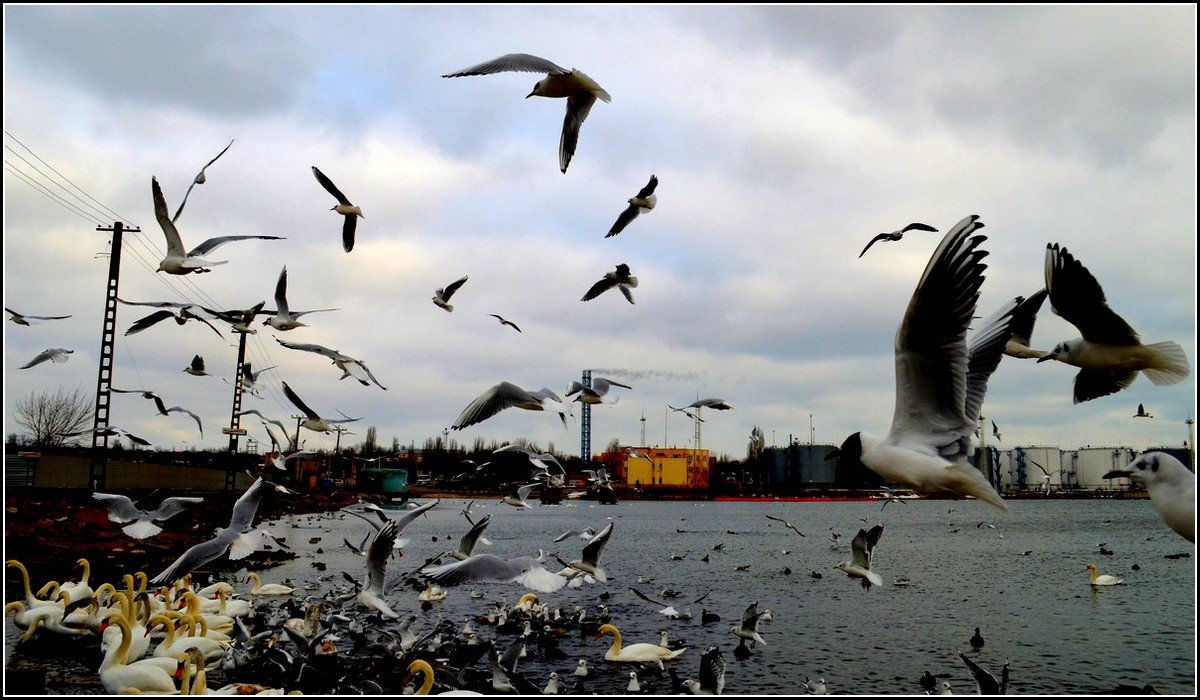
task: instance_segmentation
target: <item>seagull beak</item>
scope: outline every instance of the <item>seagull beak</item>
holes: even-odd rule
[[[1128,477],[1132,476],[1132,472],[1127,471],[1123,470],[1114,470],[1105,474],[1100,478],[1107,479],[1124,477]]]
[[[1046,361],[1055,359],[1053,355],[1047,354],[1037,359],[1035,363],[1040,363]]]
[[[526,99],[535,95],[536,91],[536,88],[535,90],[530,92],[526,97]]]

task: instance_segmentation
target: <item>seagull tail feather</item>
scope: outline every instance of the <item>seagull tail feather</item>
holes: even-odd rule
[[[1146,377],[1155,385],[1169,385],[1181,382],[1188,377],[1190,370],[1186,355],[1182,347],[1173,340],[1149,345],[1145,348],[1150,354],[1150,362],[1151,366],[1143,371]]]

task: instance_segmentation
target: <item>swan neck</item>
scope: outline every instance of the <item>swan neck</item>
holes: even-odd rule
[[[27,601],[28,600],[34,597],[31,590],[29,574],[25,566],[17,560],[13,559],[7,562],[7,566],[14,567],[18,569],[22,577],[22,581]]]

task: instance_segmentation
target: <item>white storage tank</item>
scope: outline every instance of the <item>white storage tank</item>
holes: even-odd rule
[[[1100,478],[1106,473],[1116,469],[1122,469],[1128,465],[1137,453],[1130,447],[1085,447],[1076,451],[1074,457],[1074,470],[1077,475],[1079,485],[1083,488],[1088,489],[1104,488],[1109,489],[1120,486],[1117,479],[1106,479]]]
[[[1049,472],[1051,486],[1057,488],[1074,485],[1068,464],[1063,459],[1064,453],[1058,447],[1031,446],[1027,447],[1016,447],[1007,453],[1007,459],[1002,455],[1002,476],[1014,489],[1035,490],[1041,488],[1045,482],[1045,474],[1037,465]]]

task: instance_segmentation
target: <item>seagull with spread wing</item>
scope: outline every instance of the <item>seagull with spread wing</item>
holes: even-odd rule
[[[158,411],[160,415],[167,416],[174,412],[178,412],[183,413],[193,418],[197,423],[202,439],[203,437],[203,431],[200,417],[189,410],[178,406],[167,408],[161,398],[156,395],[152,397],[156,405]]]
[[[619,289],[631,305],[635,303],[630,289],[638,286],[638,278],[631,275],[629,265],[622,263],[617,265],[615,271],[606,273],[602,279],[598,281],[586,292],[581,301],[589,301],[597,297],[606,291],[615,287]]]
[[[238,560],[247,556],[256,549],[262,536],[256,536],[257,530],[251,530],[258,507],[268,484],[260,477],[252,484],[234,504],[230,522],[227,528],[219,529],[215,537],[192,547],[185,552],[163,571],[151,580],[150,584],[155,586],[173,583],[197,568],[228,552],[231,560]]]
[[[68,361],[74,350],[59,348],[52,348],[43,351],[36,356],[26,364],[21,366],[20,369],[27,369],[47,361],[51,361],[55,363],[64,363]]]
[[[800,531],[797,526],[792,523],[781,518],[766,514],[765,517],[771,520],[777,521],[782,523],[797,534],[802,537],[806,537],[803,532]]]
[[[361,420],[361,418],[347,418],[336,420],[329,420],[322,417],[306,405],[294,391],[289,387],[287,383],[283,381],[282,386],[286,397],[306,416],[301,423],[301,426],[313,431],[327,433],[333,432],[339,424]]]
[[[636,196],[628,200],[628,206],[620,215],[605,237],[611,237],[619,234],[639,215],[653,210],[656,205],[656,196],[654,192],[658,183],[657,177],[652,175],[647,185],[642,188]]]
[[[319,354],[330,358],[335,366],[341,369],[343,373],[339,380],[352,377],[366,387],[373,383],[385,391],[387,388],[381,385],[371,372],[364,362],[344,354],[339,351],[315,344],[306,344],[292,343],[275,338],[277,342],[286,348]]]
[[[365,218],[359,207],[351,203],[347,197],[338,189],[336,185],[315,166],[312,166],[312,171],[316,179],[327,192],[335,197],[339,203],[330,209],[344,217],[342,232],[344,250],[348,253],[352,251],[355,241],[355,234],[357,222],[357,218]]]
[[[463,277],[451,283],[444,288],[438,288],[432,300],[434,304],[448,312],[452,312],[454,307],[448,302],[454,293],[468,280],[468,275]]]
[[[842,570],[851,578],[860,578],[863,588],[869,589],[871,585],[883,586],[883,578],[871,570],[871,566],[873,550],[882,535],[883,524],[878,524],[869,530],[860,529],[852,541],[852,559],[838,564],[832,568]]]
[[[17,312],[8,307],[4,307],[6,312],[11,315],[9,320],[19,325],[27,326],[34,325],[29,322],[32,320],[57,320],[71,318],[71,315],[57,316],[42,316],[23,314]]]
[[[858,257],[861,258],[874,243],[880,241],[898,241],[902,239],[904,233],[914,230],[933,232],[937,232],[937,229],[926,224],[913,222],[907,225],[903,228],[895,231],[877,234],[864,248]]]
[[[127,496],[116,494],[108,494],[97,492],[92,497],[107,508],[109,521],[120,523],[129,523],[121,529],[125,534],[136,539],[143,539],[156,536],[163,528],[156,523],[165,521],[191,507],[203,502],[203,497],[173,497],[164,499],[154,511],[140,510]]]
[[[228,145],[212,159],[205,164],[194,178],[176,212],[172,218],[172,222],[176,222],[180,216],[194,186],[198,184],[204,184],[207,180],[205,172],[207,168],[211,166],[231,147],[234,141],[232,138]]]
[[[273,314],[263,321],[263,325],[269,325],[273,328],[280,331],[286,331],[308,325],[297,320],[302,316],[311,313],[319,312],[334,311],[339,309],[321,309],[297,312],[290,311],[286,297],[287,287],[287,269],[284,265],[278,279],[275,294],[276,309],[264,311]]]
[[[226,261],[207,261],[199,257],[229,242],[241,240],[257,239],[268,240],[281,240],[282,236],[246,235],[217,237],[206,240],[191,250],[185,252],[180,235],[173,221],[169,216],[164,196],[156,179],[152,177],[152,193],[156,218],[165,235],[167,247],[167,253],[155,271],[178,275],[208,272],[210,267],[228,262]]]
[[[441,77],[447,78],[495,74],[503,71],[543,73],[547,76],[536,83],[532,91],[525,97],[540,96],[554,98],[567,98],[567,108],[560,139],[559,152],[560,170],[565,173],[576,149],[580,128],[597,98],[607,102],[611,101],[610,95],[590,77],[576,69],[567,70],[546,59],[528,54],[509,54]]]

